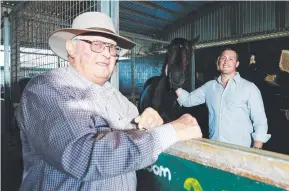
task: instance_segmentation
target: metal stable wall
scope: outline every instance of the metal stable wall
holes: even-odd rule
[[[39,1],[30,1],[28,2],[23,2],[21,8],[10,15],[11,29],[11,77],[12,85],[20,79],[26,77],[33,77],[45,71],[60,67],[66,66],[68,63],[54,55],[54,54],[50,49],[47,42],[50,34],[57,29],[70,27],[73,20],[78,14],[89,11],[100,11],[100,1]],[[134,40],[137,44],[133,51],[136,59],[136,65],[126,64],[120,64],[121,68],[119,70],[120,83],[122,84],[121,92],[122,90],[126,95],[135,90],[135,83],[137,86],[137,93],[141,92],[142,83],[150,77],[154,75],[159,75],[161,66],[156,66],[157,59],[154,57],[157,53],[153,52],[162,44],[151,41],[138,39],[137,36],[149,39],[149,36],[137,35],[132,39],[131,34],[125,32],[123,35]],[[140,79],[138,81],[133,83],[130,79]],[[126,56],[132,61],[131,57],[131,53]],[[133,72],[134,76],[132,76],[131,69]],[[146,66],[151,63],[150,67]],[[131,81],[129,84],[127,80]]]
[[[138,35],[139,37],[138,39],[136,35],[132,40],[137,44],[132,51],[127,56],[127,58],[119,61],[119,87],[120,91],[135,103],[135,99],[139,98],[141,92],[144,84],[146,80],[153,76],[157,76],[161,75],[161,71],[163,64],[165,55],[163,54],[165,49],[163,48],[166,44],[152,40],[147,37]],[[123,34],[128,37],[128,34]]]
[[[146,80],[153,76],[157,76],[161,75],[161,70],[163,65],[164,59],[164,55],[155,55],[153,56],[147,56],[136,58],[135,57],[134,76],[135,80],[134,81],[134,88],[132,85],[131,61],[130,59],[126,60],[119,61],[119,66],[120,74],[119,72],[120,82],[120,90],[124,95],[129,96],[131,95],[132,91],[133,88],[137,97],[139,96],[142,90],[144,84]]]
[[[285,27],[289,27],[289,2],[286,2],[285,5]]]
[[[11,36],[11,78],[12,84],[20,79],[24,77],[32,77],[42,72],[56,68],[66,66],[67,62],[55,56],[48,46],[48,38],[51,33],[57,29],[71,26],[72,21],[78,14],[89,11],[97,11],[97,1],[29,1],[27,2],[22,2],[22,5],[20,9],[10,14]]]
[[[207,41],[220,40],[232,37],[235,37],[258,33],[273,32],[279,31],[283,29],[289,28],[289,2],[265,1],[242,1],[238,2],[229,2],[225,3],[217,9],[211,11],[205,14],[191,18],[186,24],[174,30],[166,31],[167,35],[162,38],[169,41],[176,37],[182,37],[190,39],[200,35],[200,41],[203,42]]]

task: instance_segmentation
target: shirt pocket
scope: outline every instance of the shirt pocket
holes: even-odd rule
[[[238,98],[236,98],[232,99],[226,100],[226,107],[228,114],[234,121],[239,121],[246,122],[248,121],[249,113],[246,100],[245,100],[241,98],[237,99]]]
[[[234,111],[239,108],[243,108],[245,104],[245,100],[244,102],[240,97],[239,99],[235,98],[236,99],[227,99],[226,102],[226,107],[230,110]]]

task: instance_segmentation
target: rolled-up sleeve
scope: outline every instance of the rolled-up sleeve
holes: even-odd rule
[[[267,120],[264,108],[264,106],[260,90],[258,89],[256,85],[252,83],[250,97],[248,102],[248,106],[250,113],[250,117],[253,123],[254,131],[252,134],[252,136],[255,141],[259,141],[265,143],[271,138],[271,134],[267,134],[268,128]]]
[[[99,180],[104,179],[140,169],[152,164],[157,160],[159,154],[178,141],[174,128],[169,124],[163,125],[148,131],[140,131],[134,130],[105,132],[100,130],[102,128],[97,126],[98,121],[91,118],[93,114],[86,110],[81,105],[72,108],[69,96],[57,89],[41,84],[35,84],[25,90],[23,96],[17,119],[20,121],[21,128],[28,140],[32,150],[40,155],[42,159],[50,165],[62,172],[77,179],[84,181]]]
[[[195,90],[190,93],[183,89],[181,89],[180,94],[177,100],[180,105],[186,107],[190,107],[198,105],[205,103],[205,95],[204,86],[202,86]]]

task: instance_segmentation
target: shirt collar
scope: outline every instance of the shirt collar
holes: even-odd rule
[[[234,83],[239,83],[241,78],[239,72],[236,72],[236,74],[233,78],[233,80],[236,82]]]
[[[232,78],[235,83],[239,83],[241,78],[239,72],[236,72],[236,75]],[[222,84],[221,79],[221,75],[216,79],[218,83]]]

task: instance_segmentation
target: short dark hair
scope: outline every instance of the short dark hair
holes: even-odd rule
[[[224,51],[231,50],[229,51],[234,51],[236,54],[236,60],[239,61],[239,57],[237,51],[232,48],[228,47],[227,47],[221,51],[220,55],[222,55]]]

